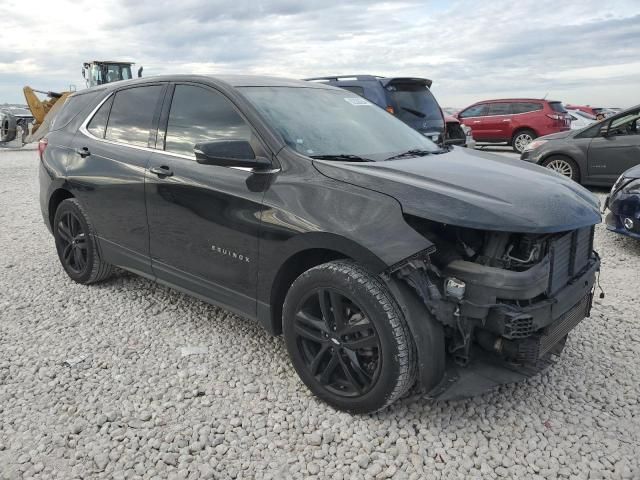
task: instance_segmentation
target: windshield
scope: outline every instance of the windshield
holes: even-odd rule
[[[441,132],[444,127],[443,117],[438,104],[427,86],[416,83],[406,83],[402,84],[392,84],[387,87],[391,98],[395,105],[393,105],[395,113],[398,118],[412,127],[422,132]]]
[[[349,155],[374,160],[383,160],[393,155],[411,150],[419,150],[427,153],[440,151],[438,147],[424,136],[374,104],[363,98],[345,90],[334,89],[277,87],[240,87],[239,89],[260,112],[275,130],[279,132],[288,146],[307,156],[328,156]]]

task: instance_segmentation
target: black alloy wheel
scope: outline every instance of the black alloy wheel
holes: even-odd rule
[[[352,397],[362,395],[368,392],[379,376],[381,364],[381,355],[380,340],[373,324],[353,301],[334,289],[319,288],[308,295],[295,315],[294,326],[297,347],[305,366],[317,382],[333,394],[344,397]]]
[[[88,233],[84,230],[79,218],[73,211],[67,211],[60,218],[56,226],[57,235],[56,240],[57,245],[60,252],[61,261],[66,268],[79,275],[85,271],[88,265]]]
[[[283,332],[286,346],[292,363],[300,378],[315,395],[337,409],[353,413],[370,413],[385,408],[403,395],[414,384],[417,368],[415,344],[403,314],[394,297],[381,278],[351,260],[335,260],[307,270],[294,281],[287,293],[283,308]]]
[[[59,259],[66,273],[75,281],[82,284],[90,284],[106,279],[112,273],[112,265],[102,260],[97,245],[92,225],[80,202],[74,198],[69,198],[61,202],[58,206],[52,224],[56,247]]]

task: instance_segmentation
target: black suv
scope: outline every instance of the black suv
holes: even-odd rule
[[[291,360],[302,380],[315,394],[337,408],[353,412],[372,412],[392,403],[416,383],[433,397],[446,398],[467,395],[534,374],[562,349],[567,333],[589,313],[598,258],[592,247],[594,225],[600,221],[597,200],[581,186],[542,167],[514,162],[467,149],[443,151],[421,134],[359,96],[345,90],[310,82],[260,77],[159,76],[98,87],[72,94],[39,147],[41,208],[46,225],[52,231],[61,264],[71,278],[84,285],[106,279],[115,265],[259,321],[271,334],[283,334]]]

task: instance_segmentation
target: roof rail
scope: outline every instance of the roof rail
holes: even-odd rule
[[[380,76],[374,75],[338,75],[336,76],[332,76],[318,77],[308,78],[302,79],[308,81],[347,81],[351,80],[358,81],[374,80],[384,78]]]

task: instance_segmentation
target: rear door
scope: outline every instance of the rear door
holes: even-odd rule
[[[198,143],[220,139],[250,141],[256,155],[272,158],[257,135],[232,102],[220,92],[208,86],[191,83],[180,83],[168,94],[162,114],[156,152],[151,155],[147,177],[146,201],[150,234],[150,248],[153,270],[159,280],[184,288],[218,304],[252,317],[256,314],[256,297],[258,238],[264,191],[260,186],[270,173],[255,173],[246,169],[201,164],[196,161],[193,148]]]
[[[621,173],[634,166],[640,164],[640,110],[635,110],[615,117],[609,122],[603,123],[610,128],[607,137],[597,136],[591,141],[588,154],[589,170],[590,176],[604,180],[614,182]]]
[[[105,260],[116,265],[121,265],[144,274],[151,274],[149,255],[149,240],[145,204],[145,171],[155,140],[156,125],[166,84],[158,83],[121,89],[106,97],[74,138],[74,154],[69,163],[68,178],[74,193],[86,208],[98,236]]]
[[[487,134],[484,121],[486,119],[486,115],[488,111],[488,104],[477,104],[479,105],[474,105],[464,110],[458,114],[458,117],[463,124],[471,128],[473,137],[477,141],[487,141]]]
[[[483,121],[483,126],[485,133],[485,138],[490,141],[508,141],[511,137],[512,108],[510,102],[493,102],[489,104],[487,115]]]

